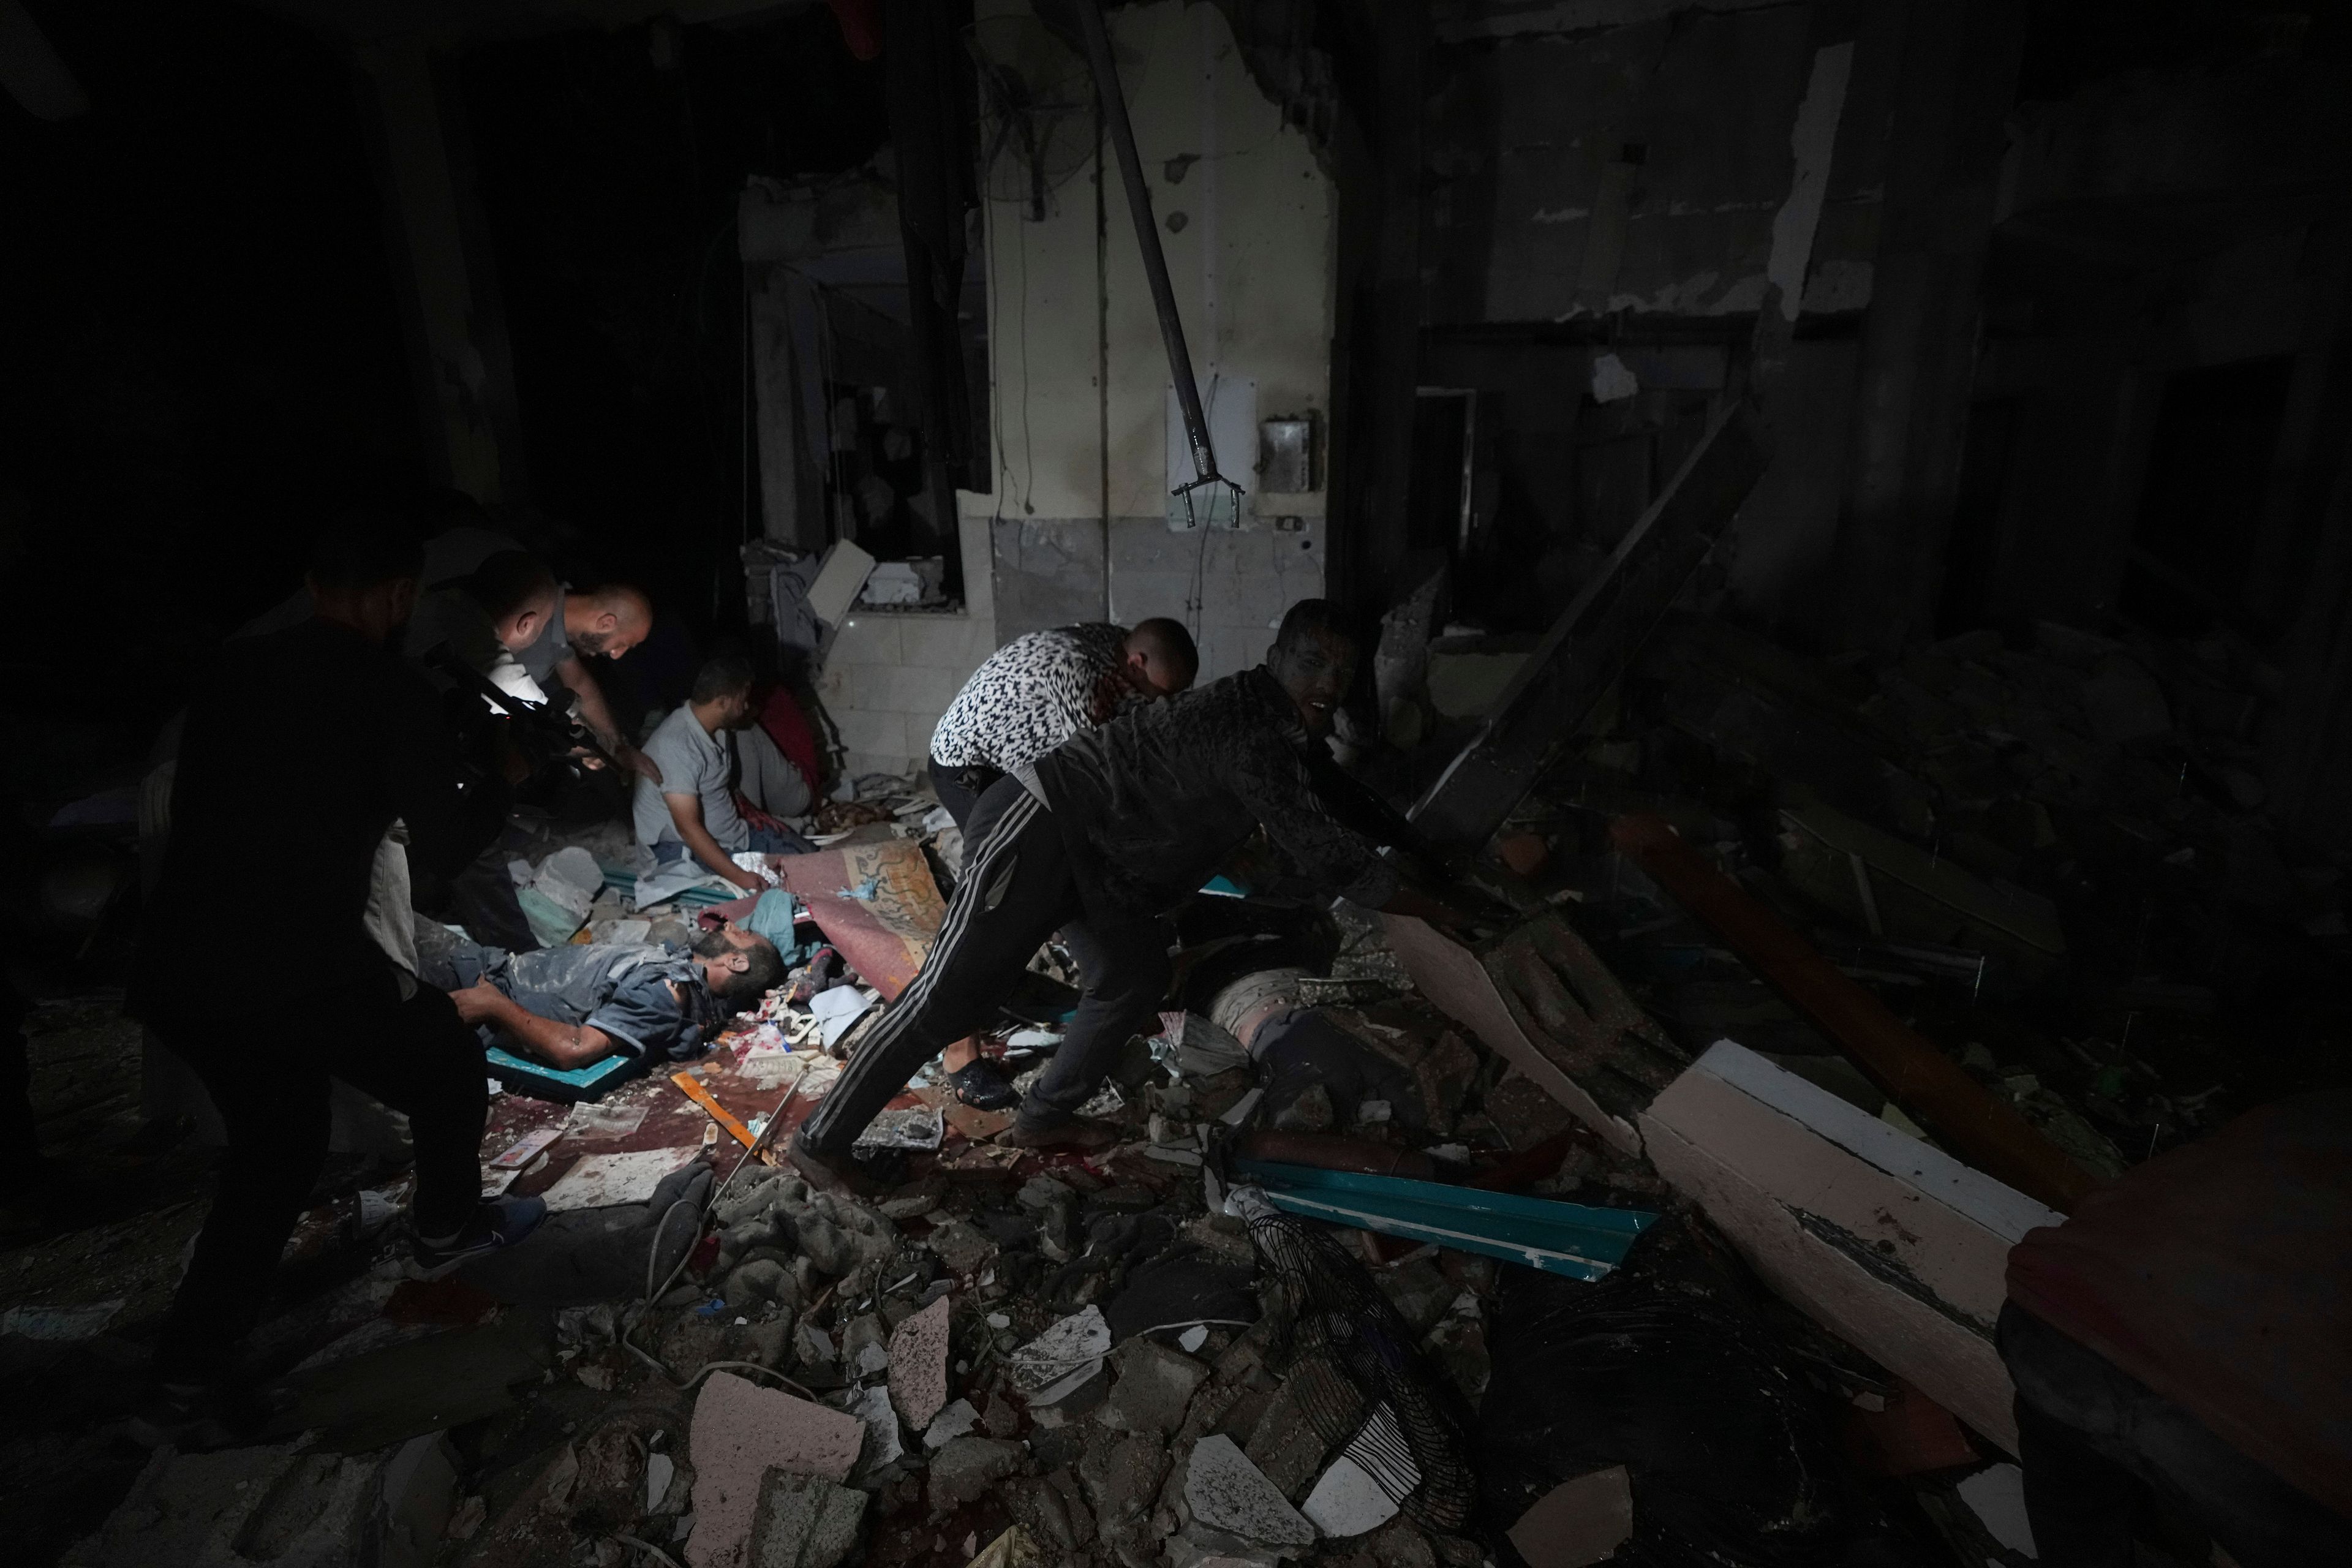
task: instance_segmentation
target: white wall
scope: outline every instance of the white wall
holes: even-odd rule
[[[910,773],[924,765],[931,730],[971,671],[998,646],[985,520],[966,516],[959,527],[966,567],[967,604],[959,613],[894,613],[855,609],[837,632],[816,683],[817,693],[839,733],[849,776],[868,773]]]
[[[1107,265],[1097,265],[1095,165],[1090,162],[1053,193],[1045,219],[1032,222],[1023,203],[990,203],[987,211],[996,478],[992,495],[971,498],[992,520],[999,576],[1038,570],[1057,582],[997,584],[1005,635],[1081,614],[1131,620],[1161,614],[1187,620],[1203,647],[1205,679],[1247,666],[1264,651],[1265,622],[1291,600],[1322,591],[1324,492],[1260,494],[1253,441],[1234,478],[1251,491],[1255,521],[1240,533],[1174,534],[1166,528],[1168,366],[1117,162],[1106,158]],[[1328,441],[1335,191],[1305,138],[1251,79],[1223,16],[1212,4],[1166,1],[1118,8],[1108,17],[1192,365],[1203,389],[1219,377],[1255,380],[1258,416],[1315,416]],[[1027,14],[1025,0],[980,0],[982,21]],[[1107,333],[1108,377],[1097,375]],[[1109,605],[1102,586],[1108,542]],[[1171,161],[1191,159],[1171,180]]]
[[[1253,445],[1235,478],[1252,492],[1255,517],[1244,530],[1174,533],[1165,526],[1168,368],[1116,161],[1107,160],[1108,267],[1097,267],[1095,166],[1091,159],[1053,193],[1045,220],[1030,222],[1024,203],[986,205],[993,489],[959,495],[968,608],[956,616],[856,613],[835,640],[817,689],[842,737],[850,772],[908,772],[922,763],[932,727],[970,671],[1001,642],[1040,626],[1108,616],[1127,623],[1159,614],[1187,620],[1202,647],[1205,679],[1256,663],[1284,607],[1323,591],[1324,493],[1258,494]],[[1306,141],[1251,80],[1223,16],[1212,4],[1166,1],[1118,8],[1108,17],[1197,376],[1254,378],[1259,416],[1314,415],[1327,440],[1335,192]],[[979,0],[981,18],[1028,14],[1025,0]],[[1106,328],[1109,376],[1097,376]],[[1171,182],[1171,160],[1193,159]]]

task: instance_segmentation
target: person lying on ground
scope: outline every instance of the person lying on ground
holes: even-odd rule
[[[698,1054],[733,1014],[755,1006],[765,992],[782,983],[786,970],[776,949],[766,938],[731,923],[699,938],[688,954],[655,943],[575,943],[514,954],[462,939],[425,961],[425,980],[447,991],[460,1018],[482,1031],[486,1046],[501,1037],[561,1070],[585,1067],[617,1052],[651,1063],[688,1059]]]
[[[1198,673],[1198,653],[1184,626],[1169,618],[1151,618],[1129,630],[1110,624],[1080,624],[1029,633],[999,648],[973,672],[936,726],[929,748],[929,771],[936,794],[961,830],[981,796],[996,780],[1135,703],[1189,689]],[[1000,1068],[980,1056],[975,1040],[965,1038],[949,1044],[942,1058],[951,1086],[966,1104],[997,1110],[1016,1104],[1019,1097]]]
[[[1318,883],[1360,905],[1416,915],[1458,930],[1475,918],[1451,894],[1411,887],[1373,842],[1342,825],[1318,796],[1306,755],[1324,743],[1356,671],[1359,644],[1326,602],[1309,599],[1292,606],[1263,666],[1128,711],[1068,741],[990,787],[971,814],[966,861],[937,941],[917,977],[872,1026],[842,1076],[793,1141],[793,1156],[811,1180],[838,1186],[855,1179],[846,1160],[861,1131],[932,1055],[984,1022],[1048,935],[1058,930],[1082,971],[1083,996],[1055,1059],[1023,1100],[1016,1124],[998,1140],[1023,1148],[1109,1142],[1111,1130],[1078,1120],[1128,1039],[1154,1016],[1171,979],[1166,917],[1260,827]]]
[[[661,721],[646,744],[660,782],[648,778],[636,782],[632,800],[633,825],[639,843],[653,851],[657,863],[669,866],[688,857],[739,888],[756,892],[767,889],[765,878],[733,862],[735,853],[799,853],[814,847],[778,820],[804,814],[814,800],[812,788],[763,731],[751,724],[753,674],[748,659],[724,654],[707,661],[697,675],[688,700]],[[762,820],[748,819],[747,808]]]
[[[395,818],[407,825],[408,854],[428,868],[462,867],[498,834],[508,806],[504,779],[461,764],[432,689],[394,650],[416,598],[422,554],[411,519],[383,508],[350,515],[324,531],[310,563],[312,615],[297,626],[226,644],[190,700],[173,785],[171,833],[130,966],[126,1009],[203,1080],[227,1131],[215,1194],[155,1348],[152,1389],[130,1433],[148,1444],[228,1441],[262,1417],[233,1381],[237,1349],[269,1297],[269,1281],[328,1155],[330,1078],[344,1080],[408,1116],[415,1152],[412,1246],[418,1268],[433,1277],[528,1236],[544,1210],[535,1199],[481,1201],[478,1153],[488,1110],[481,1047],[444,993],[418,985],[371,936],[366,923],[380,847]],[[219,927],[221,890],[250,876],[256,848],[266,847],[273,887],[295,915],[269,941],[270,1005],[256,1006],[252,987],[227,980],[205,933]]]

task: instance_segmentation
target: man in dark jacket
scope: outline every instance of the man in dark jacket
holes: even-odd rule
[[[793,1157],[814,1180],[846,1175],[840,1163],[865,1126],[940,1047],[982,1026],[1044,940],[1058,929],[1083,973],[1084,995],[1053,1063],[1023,1101],[1017,1123],[999,1139],[1020,1147],[1108,1142],[1108,1130],[1080,1121],[1076,1113],[1097,1090],[1122,1043],[1157,1012],[1171,978],[1164,917],[1260,828],[1314,880],[1355,902],[1459,926],[1466,917],[1444,899],[1407,887],[1375,843],[1336,815],[1312,764],[1354,677],[1359,648],[1328,604],[1309,599],[1288,612],[1265,665],[1135,709],[1069,740],[988,788],[969,820],[965,868],[925,966],[859,1046],[848,1068],[794,1140]]]
[[[416,1261],[429,1276],[521,1238],[544,1211],[535,1199],[481,1202],[478,1150],[488,1105],[482,1048],[449,998],[394,964],[364,928],[377,850],[395,819],[406,824],[410,855],[428,869],[462,868],[497,832],[508,805],[505,782],[464,767],[433,692],[394,650],[416,596],[422,551],[405,518],[377,511],[350,517],[327,530],[311,558],[312,617],[287,630],[229,643],[191,701],[173,792],[173,831],[131,967],[129,1008],[201,1077],[226,1124],[228,1142],[213,1205],[159,1341],[154,1369],[160,1391],[141,1422],[153,1439],[184,1441],[221,1407],[236,1345],[250,1327],[327,1152],[329,1078],[340,1078],[409,1116],[416,1158],[412,1215]],[[257,866],[289,914],[249,971],[223,963],[220,900],[251,883]]]

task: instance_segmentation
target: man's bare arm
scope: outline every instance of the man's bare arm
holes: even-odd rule
[[[700,863],[747,891],[764,891],[767,886],[763,878],[735,865],[728,852],[717,843],[705,824],[699,797],[688,795],[665,794],[664,797],[680,837]]]
[[[553,669],[555,677],[576,696],[580,720],[615,761],[658,785],[664,781],[659,765],[626,740],[619,731],[599,684],[577,654],[570,655]]]
[[[530,1014],[486,981],[451,994],[462,1019],[470,1024],[488,1023],[525,1047],[530,1053],[560,1069],[572,1069],[599,1060],[614,1050],[613,1039],[603,1031],[586,1025],[568,1025]]]

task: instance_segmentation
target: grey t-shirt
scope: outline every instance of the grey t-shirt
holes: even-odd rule
[[[632,800],[633,823],[639,842],[650,847],[682,841],[664,795],[693,795],[699,800],[705,826],[720,847],[731,853],[750,847],[751,833],[736,808],[733,794],[737,761],[730,731],[712,735],[696,719],[690,704],[681,704],[658,725],[642,750],[659,767],[663,781],[658,786],[640,775],[635,780]]]
[[[446,935],[436,938],[422,959],[420,976],[443,989],[459,989],[485,979],[529,1013],[567,1025],[597,1027],[623,1052],[641,1058],[683,1060],[698,1054],[723,1011],[710,996],[693,959],[658,943],[572,943],[519,954]]]
[[[704,1040],[703,984],[698,967],[689,958],[656,944],[614,942],[562,945],[509,956],[503,967],[490,972],[491,982],[526,1011],[562,1022],[599,1029],[627,1053],[644,1058],[686,1059],[698,1053]]]

